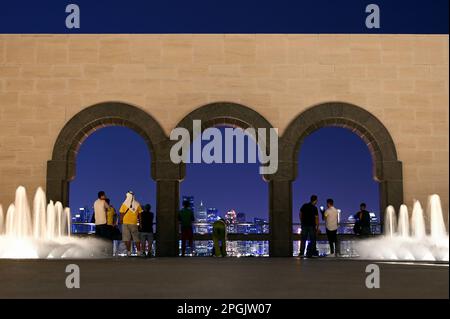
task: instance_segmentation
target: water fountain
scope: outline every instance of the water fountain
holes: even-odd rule
[[[70,233],[70,210],[66,208],[59,202],[54,203],[51,201],[47,204],[44,191],[40,188],[37,189],[33,203],[33,211],[30,208],[25,187],[19,186],[16,191],[14,203],[9,206],[5,215],[0,204],[0,258],[81,258],[106,257],[110,244],[94,238],[80,238],[72,237]]]
[[[428,207],[426,217],[419,201],[414,202],[412,213],[410,216],[406,205],[401,205],[397,220],[394,207],[390,206],[386,208],[385,217],[384,235],[379,238],[362,240],[356,243],[355,247],[360,257],[365,259],[392,260],[448,261],[449,261],[449,237],[444,220],[440,199],[438,195],[431,195],[428,199]]]

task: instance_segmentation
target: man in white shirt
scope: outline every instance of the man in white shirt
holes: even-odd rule
[[[337,234],[339,214],[335,207],[334,208],[334,203],[333,199],[327,199],[327,208],[325,212],[324,211],[324,216],[326,224],[326,232],[330,247],[330,257],[334,257],[339,253],[339,248],[337,238]]]
[[[109,230],[107,224],[107,211],[109,207],[107,203],[106,202],[106,195],[104,191],[99,191],[98,194],[98,198],[94,203],[95,224],[96,236],[104,238],[108,238],[109,232]]]

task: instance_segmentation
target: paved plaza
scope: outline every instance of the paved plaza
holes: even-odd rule
[[[324,258],[307,260],[301,260],[297,258],[189,258],[126,258],[83,260],[0,260],[0,298],[257,298],[441,298],[449,298],[449,281],[448,263],[392,263],[357,260]],[[67,289],[65,283],[67,274],[65,270],[67,265],[72,263],[77,264],[80,268],[81,281],[79,289]],[[380,268],[380,289],[367,289],[365,283],[367,274],[365,270],[369,263],[376,263]]]

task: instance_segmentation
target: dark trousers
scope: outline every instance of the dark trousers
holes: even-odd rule
[[[305,252],[306,242],[309,238],[309,243],[308,247],[307,256],[311,256],[315,253],[316,245],[316,231],[315,226],[302,226],[301,235],[300,256],[303,256]]]
[[[362,226],[361,228],[361,232],[360,235],[363,236],[367,236],[371,235],[371,227],[369,226]]]
[[[100,238],[111,240],[110,228],[109,227],[107,224],[102,224],[100,225],[96,225],[95,228],[95,235]]]
[[[186,248],[186,241],[190,242],[189,243],[189,246],[191,250],[192,253],[193,249],[193,232],[192,227],[187,227],[189,228],[182,228],[181,231],[182,249],[182,256],[185,256]]]
[[[339,252],[337,237],[337,230],[329,231],[331,230],[326,229],[326,232],[330,248],[330,253],[333,254],[336,252],[336,253],[340,253]]]

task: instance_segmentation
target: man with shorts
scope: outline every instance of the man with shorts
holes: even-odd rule
[[[119,210],[122,223],[122,239],[126,245],[127,251],[127,256],[131,256],[131,243],[132,239],[135,242],[137,255],[141,257],[140,233],[139,235],[138,224],[139,220],[142,209],[140,205],[136,200],[133,192],[130,191],[126,194],[126,198]]]

